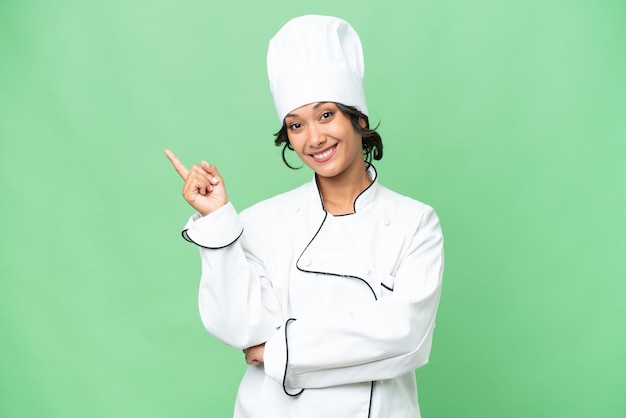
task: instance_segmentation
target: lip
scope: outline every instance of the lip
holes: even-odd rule
[[[313,159],[315,161],[319,163],[322,163],[327,161],[331,159],[334,155],[336,151],[338,144],[335,144],[325,149],[315,153],[309,154]],[[315,157],[317,156],[322,156],[320,157]]]

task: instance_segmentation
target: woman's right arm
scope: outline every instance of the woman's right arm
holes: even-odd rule
[[[205,217],[192,217],[183,231],[183,237],[199,246],[202,265],[202,272],[199,293],[199,308],[202,321],[208,332],[229,345],[238,348],[246,348],[263,343],[273,336],[282,323],[280,307],[259,254],[252,254],[246,250],[245,239],[239,217],[230,203]]]
[[[234,207],[228,201],[223,179],[215,167],[204,161],[188,170],[170,150],[165,152],[178,173],[185,182],[183,189],[183,197],[198,213],[191,217],[183,231],[183,238],[199,246],[202,265],[202,272],[199,295],[199,309],[204,326],[210,333],[227,344],[239,348],[246,348],[263,343],[271,337],[282,322],[280,308],[260,258],[245,250],[242,241],[243,228]]]

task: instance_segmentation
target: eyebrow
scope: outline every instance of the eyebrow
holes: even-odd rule
[[[313,109],[317,109],[322,106],[329,103],[331,103],[327,101],[322,101],[324,102],[317,102],[313,107]],[[298,114],[294,113],[290,113],[286,115],[285,118],[290,117],[298,117]]]

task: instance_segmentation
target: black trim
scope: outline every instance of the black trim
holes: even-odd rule
[[[303,255],[320,232],[328,216],[328,212],[324,210],[325,214],[323,219],[317,231],[303,250],[296,261],[296,268],[300,271],[307,273],[323,274],[326,275],[339,277],[352,278],[360,280],[368,286],[375,300],[378,300],[376,293],[367,281],[361,277],[349,275],[343,275],[332,273],[301,269],[298,265]],[[298,394],[290,394],[286,391],[284,383],[287,371],[288,359],[287,327],[285,330],[285,336],[287,352],[286,354],[285,375],[283,379],[283,388],[286,394],[290,396],[297,396],[305,390],[303,388]],[[374,385],[375,381],[371,381],[370,400],[369,398],[368,414],[367,418],[371,418],[371,414],[373,395]],[[296,319],[290,318],[285,325],[285,328],[289,322]],[[375,182],[373,180],[368,188]],[[367,189],[366,188],[362,193]]]
[[[393,292],[394,289],[389,287],[383,283],[381,281],[381,286],[390,291]]]
[[[370,418],[371,417],[372,403],[374,386],[375,382],[373,381],[371,382],[370,399],[368,411],[368,418]]]
[[[347,216],[356,214],[356,204],[360,196],[364,193],[370,188],[371,188],[376,181],[378,176],[377,169],[370,163],[366,162],[366,174],[371,166],[372,167],[375,175],[368,186],[355,197],[353,204],[353,213],[348,213],[344,214],[332,215],[336,217],[343,216]],[[315,182],[318,192],[320,198],[320,202],[323,210],[327,212],[324,206],[323,197],[320,190],[318,180],[317,173],[315,176]]]
[[[301,389],[298,393],[293,394],[288,392],[285,385],[286,378],[289,358],[289,348],[288,343],[287,328],[289,323],[296,320],[295,318],[290,318],[286,321],[285,326],[285,344],[286,348],[285,365],[284,371],[283,382],[282,384],[284,393],[288,395],[289,396],[296,397],[301,394],[304,390],[305,389]]]
[[[317,174],[315,174],[314,179],[317,191],[318,191],[318,195],[321,207],[322,210],[327,213],[327,212],[324,207],[323,197],[321,193],[318,181],[318,177]]]
[[[181,233],[182,237],[187,241],[194,244],[199,247],[206,249],[212,249],[214,250],[226,248],[236,242],[241,237],[243,233],[243,228],[237,237],[231,242],[223,246],[219,247],[209,247],[203,246],[197,243],[190,238],[187,233],[188,229],[184,229]]]
[[[370,163],[365,163],[369,165],[366,166],[366,172],[368,171],[371,166],[372,168],[373,166],[375,175],[373,179],[371,179],[371,183],[360,193],[356,197],[353,203],[353,210],[355,214],[356,212],[356,203],[360,196],[368,190],[376,182],[377,178],[377,171],[374,166]]]
[[[320,274],[339,277],[356,279],[362,281],[370,290],[376,301],[378,300],[378,298],[375,292],[368,282],[364,279],[360,277],[356,276],[348,275],[344,275],[326,272],[315,271],[311,270],[304,270],[296,266],[299,271],[307,273],[311,273]]]
[[[369,283],[364,279],[360,277],[351,275],[343,275],[334,273],[318,271],[310,270],[305,270],[299,267],[299,263],[303,254],[308,248],[317,236],[321,230],[328,216],[328,212],[325,211],[325,215],[320,226],[312,238],[303,250],[300,255],[296,261],[296,267],[299,271],[307,273],[312,273],[321,274],[339,277],[352,278],[359,280],[366,284],[372,293],[375,299],[378,300],[376,293]]]

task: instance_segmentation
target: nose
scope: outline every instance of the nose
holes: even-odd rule
[[[314,148],[318,148],[322,146],[326,142],[326,138],[321,128],[314,124],[309,128],[309,144]]]

